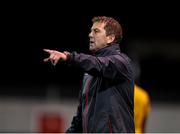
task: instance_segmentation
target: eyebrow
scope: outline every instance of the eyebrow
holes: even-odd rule
[[[100,32],[100,29],[98,28],[91,28],[91,32],[93,30],[99,30]]]

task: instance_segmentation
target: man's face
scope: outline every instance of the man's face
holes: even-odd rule
[[[108,36],[106,36],[106,32],[104,28],[105,24],[106,23],[95,22],[91,28],[91,32],[89,34],[90,41],[89,46],[89,50],[95,52],[100,49],[106,47],[108,43],[110,43],[113,41],[110,41]]]

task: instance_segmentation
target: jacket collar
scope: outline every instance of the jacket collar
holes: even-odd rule
[[[98,56],[102,56],[113,55],[121,53],[120,52],[120,48],[119,44],[112,43],[107,46],[95,52],[95,55]]]

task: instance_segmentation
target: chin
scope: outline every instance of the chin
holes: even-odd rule
[[[89,47],[89,50],[91,51],[95,50],[91,47]]]

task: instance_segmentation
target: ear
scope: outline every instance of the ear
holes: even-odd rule
[[[112,43],[115,39],[115,35],[113,34],[109,35],[107,37],[107,43]]]

